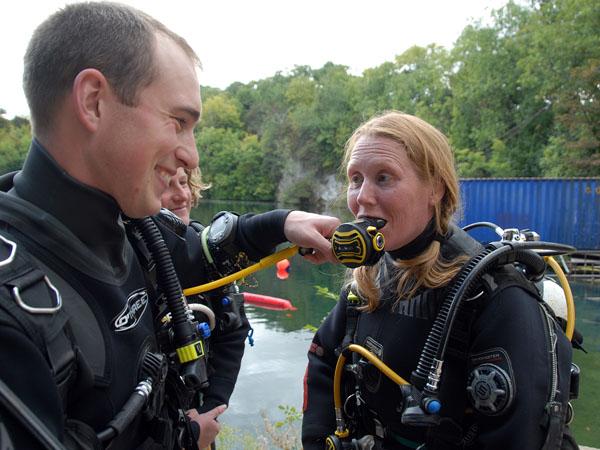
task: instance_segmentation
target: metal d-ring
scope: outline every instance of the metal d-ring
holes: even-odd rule
[[[13,261],[16,254],[17,246],[16,242],[14,242],[0,235],[0,240],[1,240],[12,248],[9,256],[5,259],[1,261],[0,262],[0,267],[10,264]]]
[[[12,293],[15,300],[20,307],[26,311],[32,314],[53,314],[59,310],[62,306],[62,299],[60,294],[58,290],[50,281],[47,276],[44,276],[44,280],[47,285],[54,293],[56,297],[56,305],[53,307],[42,308],[36,307],[32,307],[26,304],[22,299],[19,292],[19,288],[15,285],[12,289]]]

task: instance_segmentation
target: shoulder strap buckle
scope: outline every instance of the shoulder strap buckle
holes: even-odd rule
[[[0,262],[0,267],[10,264],[14,260],[16,253],[17,247],[17,243],[6,238],[1,235],[0,236],[0,240],[1,240],[9,246],[11,247],[10,253],[8,257],[1,261]]]
[[[21,298],[18,286],[12,286],[12,295],[19,307],[32,314],[53,314],[57,312],[61,309],[62,305],[62,298],[58,290],[50,281],[48,277],[44,274],[43,279],[46,284],[51,290],[54,293],[56,302],[55,306],[49,307],[33,307],[26,304]]]
[[[11,287],[12,295],[18,306],[29,313],[34,314],[55,314],[62,306],[62,299],[58,290],[50,281],[46,275],[39,277],[40,273],[36,270],[27,270],[25,273],[8,283]],[[55,301],[55,305],[50,307],[33,307],[25,303],[21,297],[19,287],[24,288],[32,285],[43,280],[48,288],[54,293]],[[17,255],[17,243],[5,237],[0,234],[0,240],[10,247],[10,254],[0,262],[0,267],[7,266],[13,262]],[[16,265],[21,268],[19,264]]]

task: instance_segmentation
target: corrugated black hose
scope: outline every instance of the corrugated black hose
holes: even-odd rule
[[[157,226],[149,216],[145,218],[134,220],[134,223],[141,232],[142,238],[148,249],[156,265],[158,283],[166,299],[168,307],[172,317],[172,322],[175,340],[176,344],[186,344],[196,339],[196,329],[193,323],[189,320],[187,310],[183,298],[182,289],[173,264],[170,253]]]
[[[477,273],[474,270],[484,258],[492,253],[496,247],[491,248],[486,247],[482,252],[474,257],[462,268],[444,301],[438,313],[424,346],[416,369],[411,376],[411,383],[421,390],[424,388],[430,371],[434,365],[434,360],[439,351],[440,347],[445,346],[444,337],[448,334],[447,331],[454,319],[454,313],[457,308],[457,298],[460,300],[466,283],[473,279]],[[461,297],[457,297],[457,293],[461,293]]]
[[[544,255],[562,254],[574,251],[573,247],[566,245],[536,241],[532,242],[501,242],[489,243],[484,250],[469,261],[460,272],[445,298],[423,349],[416,369],[411,376],[411,383],[421,390],[430,395],[436,395],[439,375],[435,373],[437,362],[443,361],[455,318],[461,302],[466,297],[478,286],[481,277],[486,273],[500,266],[515,262],[523,264],[527,278],[533,281],[539,281],[543,276],[546,266],[542,256],[535,251],[541,251]]]

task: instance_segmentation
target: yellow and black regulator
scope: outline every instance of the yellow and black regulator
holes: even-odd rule
[[[365,265],[369,266],[375,264],[381,257],[384,251],[385,240],[383,235],[379,230],[385,226],[386,222],[384,219],[368,218],[361,218],[354,221],[344,223],[338,226],[333,235],[331,240],[334,254],[339,262],[350,268],[354,268]]]

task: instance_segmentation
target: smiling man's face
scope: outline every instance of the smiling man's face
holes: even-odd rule
[[[94,151],[87,154],[87,164],[94,174],[94,186],[107,193],[115,199],[125,214],[131,217],[143,217],[157,213],[161,206],[161,196],[168,188],[172,177],[176,176],[179,167],[195,168],[199,161],[193,131],[199,119],[201,106],[200,91],[195,65],[180,47],[168,38],[158,34],[155,51],[155,65],[157,73],[153,82],[139,91],[137,104],[133,107],[125,105],[115,96],[102,104],[106,110],[101,112],[106,118],[97,137],[101,142]]]

